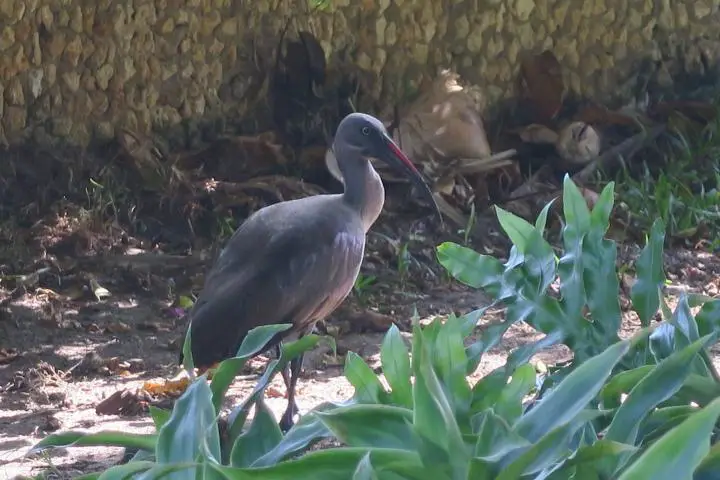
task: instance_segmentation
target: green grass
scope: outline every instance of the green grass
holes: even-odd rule
[[[674,129],[654,147],[656,154],[638,166],[630,168],[625,165],[615,178],[619,200],[624,204],[630,216],[631,226],[645,232],[656,218],[661,218],[666,226],[666,233],[669,239],[694,241],[707,240],[712,248],[720,248],[720,120],[716,120],[704,128],[694,132],[692,127],[682,130]]]

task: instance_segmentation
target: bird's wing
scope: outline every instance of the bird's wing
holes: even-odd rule
[[[260,325],[283,323],[294,323],[292,331],[303,332],[337,308],[351,290],[358,273],[364,250],[365,236],[361,226],[351,223],[338,223],[333,217],[314,216],[301,228],[247,228],[236,233],[207,277],[204,288],[190,314],[194,363],[199,366],[208,365],[234,354],[248,331]],[[347,228],[338,228],[340,224]]]

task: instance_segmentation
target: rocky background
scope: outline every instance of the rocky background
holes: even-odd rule
[[[520,55],[551,49],[562,66],[565,85],[572,93],[602,101],[625,101],[651,85],[667,86],[689,75],[713,75],[720,52],[719,2],[715,0],[678,1],[662,0],[466,0],[456,1],[418,0],[323,0],[313,4],[276,0],[4,0],[0,2],[0,143],[15,144],[30,140],[45,146],[59,141],[80,147],[114,138],[119,127],[143,133],[161,132],[184,121],[203,122],[253,117],[262,124],[262,102],[268,87],[267,71],[275,64],[280,38],[297,36],[297,31],[311,32],[323,47],[329,71],[355,68],[365,79],[364,108],[381,114],[416,91],[422,83],[444,67],[452,67],[467,81],[482,87],[489,105],[514,94]]]

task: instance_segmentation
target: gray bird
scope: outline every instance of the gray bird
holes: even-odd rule
[[[234,356],[247,333],[253,328],[267,324],[289,323],[294,327],[280,334],[265,347],[265,351],[274,347],[279,351],[280,343],[310,333],[317,322],[324,319],[338,307],[351,291],[358,275],[363,258],[366,234],[381,212],[384,202],[384,189],[381,179],[369,162],[369,158],[377,158],[396,168],[409,177],[435,207],[436,213],[440,215],[430,190],[412,163],[393,141],[380,121],[368,114],[352,113],[342,120],[337,130],[333,147],[345,185],[344,194],[319,195],[270,205],[255,212],[235,231],[206,277],[204,287],[190,312],[191,348],[195,367],[208,368],[220,361]],[[280,422],[281,428],[286,431],[293,425],[295,414],[299,413],[295,398],[295,389],[303,359],[300,355],[282,373],[287,388],[288,406]]]

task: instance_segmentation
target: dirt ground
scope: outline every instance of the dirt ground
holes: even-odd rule
[[[98,415],[95,406],[118,390],[139,388],[145,381],[172,377],[179,372],[177,357],[185,322],[171,302],[180,295],[200,286],[207,263],[159,262],[148,264],[117,261],[123,252],[114,247],[115,256],[81,258],[79,252],[97,247],[85,237],[69,234],[54,243],[54,250],[45,243],[38,249],[37,228],[27,232],[27,252],[3,248],[0,261],[3,276],[30,275],[16,281],[15,289],[0,284],[0,399],[0,479],[45,474],[54,478],[70,478],[105,467],[120,460],[122,449],[84,448],[54,451],[42,457],[30,459],[23,457],[32,445],[51,432],[74,429],[146,432],[153,430],[148,414]],[[308,356],[299,386],[298,404],[305,412],[322,401],[347,399],[353,390],[341,373],[345,352],[352,350],[376,366],[380,341],[391,320],[407,331],[415,307],[422,319],[454,312],[461,314],[486,304],[483,295],[433,274],[432,246],[440,241],[429,237],[407,247],[412,257],[403,275],[377,238],[371,236],[363,274],[377,276],[377,282],[360,295],[354,293],[326,324],[325,331],[337,337],[338,357],[321,347]],[[717,295],[719,287],[720,259],[717,255],[681,249],[666,252],[666,268],[675,289]],[[528,326],[518,325],[511,328],[501,345],[486,355],[474,376],[475,380],[503,363],[508,351],[540,337]],[[238,401],[251,389],[267,358],[261,356],[252,362],[230,389],[230,403]],[[268,403],[279,418],[285,406],[284,387],[278,375],[268,393]],[[549,365],[567,358],[568,352],[560,346],[538,355]],[[397,218],[384,214],[374,231],[380,233],[397,224]],[[481,325],[499,320],[504,312],[495,310],[481,319]],[[636,257],[637,247],[621,247],[623,262]],[[632,330],[636,325],[631,312],[626,312],[625,328]],[[61,242],[75,241],[74,248],[58,247]],[[64,229],[56,219],[52,226],[58,233]],[[133,253],[132,247],[125,244],[124,253]],[[110,296],[105,296],[98,286],[106,288]],[[28,288],[17,287],[27,282]]]

